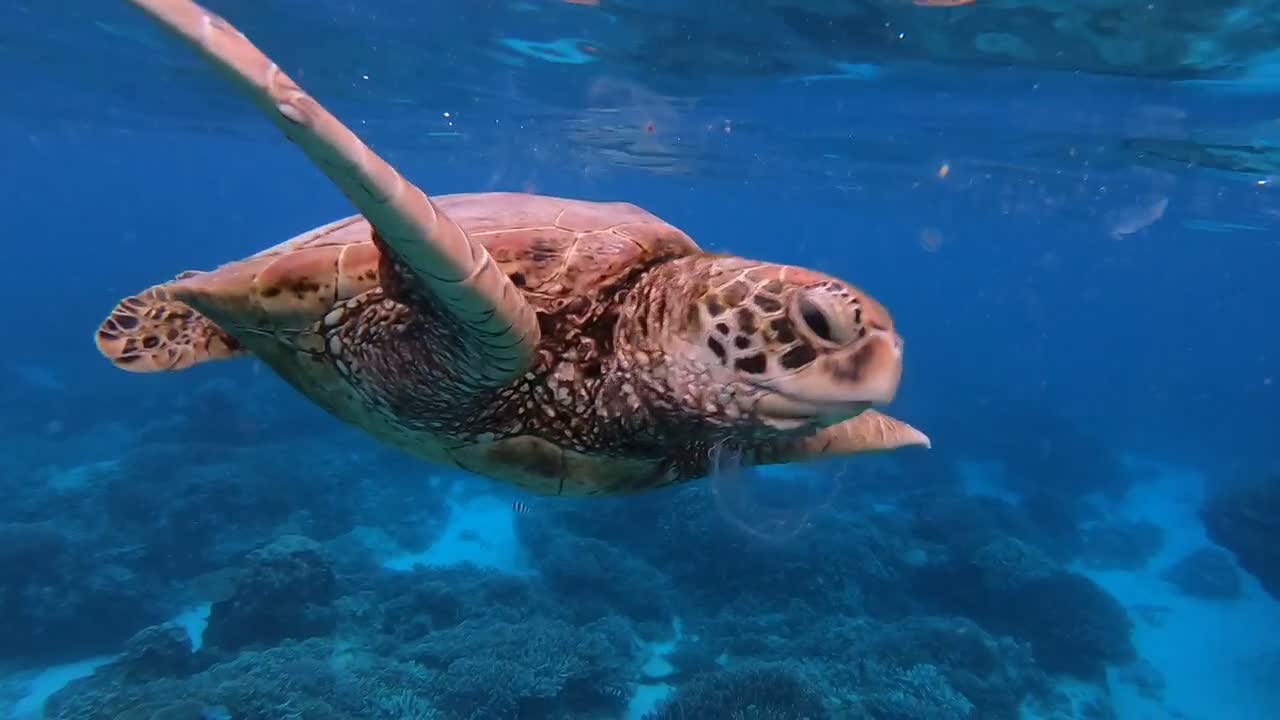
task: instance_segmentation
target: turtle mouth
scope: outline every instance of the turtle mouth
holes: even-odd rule
[[[828,353],[801,370],[788,375],[748,380],[761,394],[755,402],[755,411],[765,419],[774,418],[783,423],[795,423],[805,421],[814,426],[827,426],[851,419],[870,407],[889,404],[896,396],[902,373],[902,343],[900,337],[889,331],[871,332],[866,339],[839,352]]]
[[[807,397],[779,390],[766,384],[751,383],[761,393],[753,403],[753,412],[767,423],[781,429],[792,429],[804,427],[817,428],[834,425],[854,417],[873,406],[873,402],[865,400],[840,400]]]

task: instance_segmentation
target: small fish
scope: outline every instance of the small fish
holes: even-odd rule
[[[628,693],[625,688],[614,685],[609,685],[600,688],[600,694],[606,697],[617,698],[622,698],[626,697]]]

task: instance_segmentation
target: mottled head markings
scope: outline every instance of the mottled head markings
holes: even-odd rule
[[[841,348],[866,335],[861,298],[853,289],[835,280],[823,278],[816,283],[786,282],[786,268],[779,266],[754,266],[742,270],[714,285],[702,298],[700,311],[696,308],[691,313],[699,322],[689,324],[694,329],[709,328],[702,341],[723,366],[754,376],[781,374],[802,369],[819,358],[822,350]]]
[[[751,406],[742,408],[751,414],[784,416],[786,424],[799,420],[823,423],[850,417],[873,403],[887,402],[894,394],[901,374],[901,341],[885,308],[865,293],[835,278],[794,267],[727,260],[712,265],[706,289],[689,313],[691,340],[705,351],[706,363],[724,374],[723,381],[746,388]]]

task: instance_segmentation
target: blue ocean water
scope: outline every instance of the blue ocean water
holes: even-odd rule
[[[877,0],[689,2],[627,0],[207,2],[428,194],[507,190],[636,203],[686,231],[704,250],[813,268],[854,282],[888,306],[905,341],[905,375],[889,412],[930,434],[932,448],[734,471],[639,496],[579,499],[536,496],[492,480],[412,459],[329,417],[254,358],[147,376],[117,371],[95,350],[93,332],[118,300],[186,270],[209,270],[353,212],[345,197],[197,55],[124,2],[11,0],[0,7],[0,122],[10,340],[0,364],[0,717],[31,718],[758,720],[1096,719],[1270,720],[1280,714],[1280,351],[1274,312],[1280,307],[1280,7],[1268,0],[1203,3]]]

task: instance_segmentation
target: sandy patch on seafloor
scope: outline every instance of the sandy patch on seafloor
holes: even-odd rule
[[[1274,720],[1280,716],[1280,603],[1265,592],[1255,578],[1241,570],[1242,594],[1236,600],[1216,601],[1187,597],[1160,577],[1168,567],[1192,551],[1212,544],[1198,515],[1206,480],[1197,472],[1157,464],[1158,477],[1135,488],[1117,514],[1131,520],[1147,520],[1165,528],[1164,544],[1159,554],[1138,572],[1080,570],[1117,597],[1126,608],[1157,608],[1159,621],[1136,616],[1135,643],[1141,656],[1163,681],[1163,702],[1157,702],[1143,695],[1131,679],[1132,673],[1123,669],[1112,671],[1111,696],[1119,720],[1186,718],[1190,720]]]

